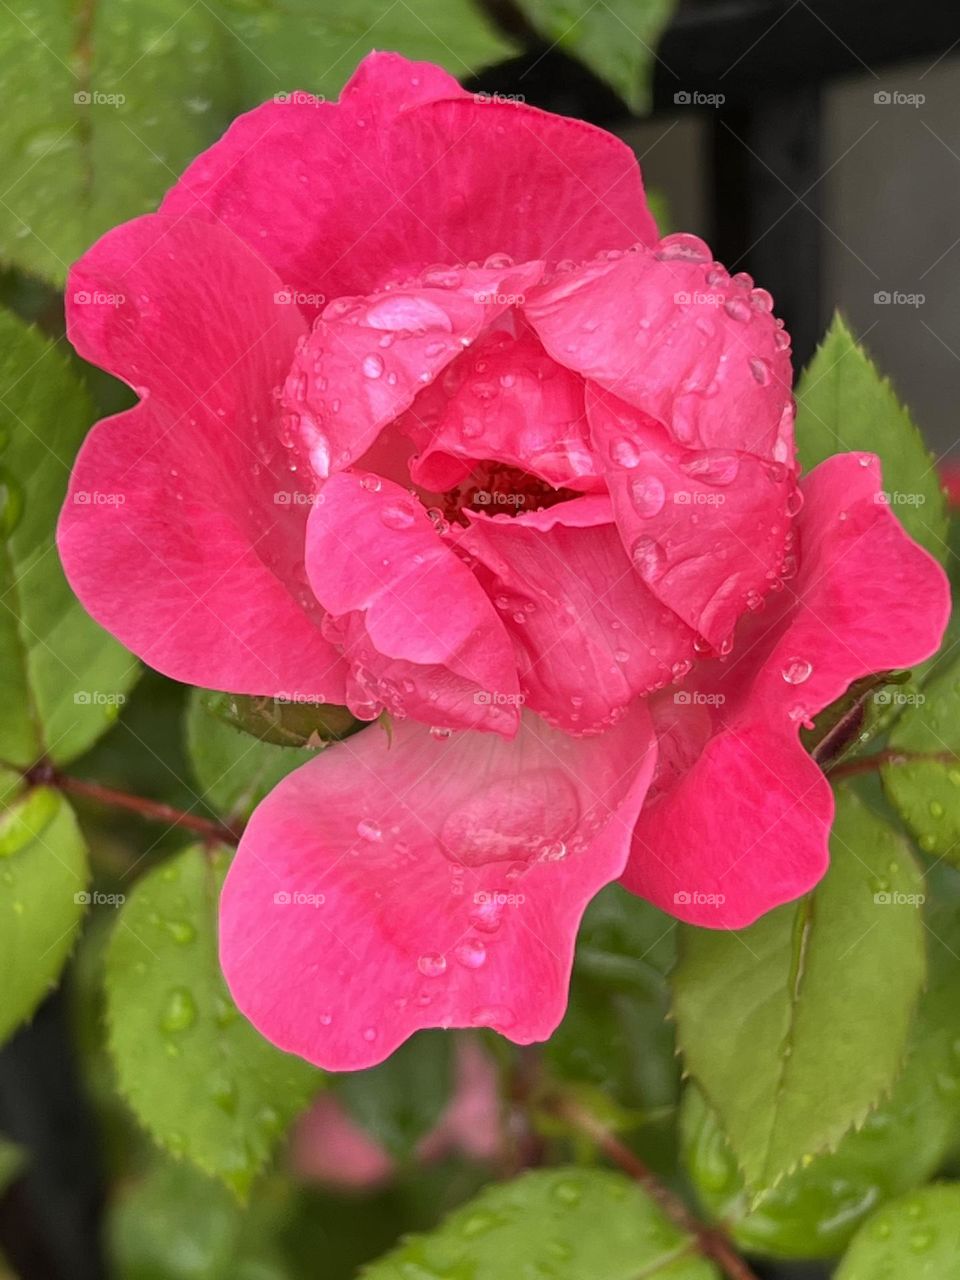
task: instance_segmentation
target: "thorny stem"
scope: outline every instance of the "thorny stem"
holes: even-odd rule
[[[833,780],[873,772],[885,765],[897,766],[915,763],[937,763],[960,766],[960,755],[953,752],[911,752],[893,749],[886,749],[868,756],[835,765],[826,770],[827,776]]]
[[[25,774],[30,784],[51,786],[65,793],[83,797],[104,806],[136,813],[146,820],[192,831],[204,837],[208,842],[238,843],[240,833],[230,825],[202,817],[163,803],[60,773],[51,764],[40,764]]]
[[[756,1274],[736,1252],[723,1232],[702,1223],[692,1214],[682,1199],[665,1186],[639,1157],[616,1137],[597,1119],[569,1098],[559,1098],[554,1105],[554,1111],[592,1140],[610,1161],[638,1183],[679,1229],[692,1238],[701,1254],[713,1260],[730,1280],[758,1280]]]

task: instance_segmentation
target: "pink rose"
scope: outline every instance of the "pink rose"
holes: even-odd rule
[[[835,456],[797,483],[788,340],[766,294],[742,274],[731,278],[694,236],[658,237],[630,149],[596,128],[512,103],[474,99],[439,69],[379,53],[366,58],[335,106],[297,95],[252,111],[192,165],[155,214],[105,235],[74,268],[69,293],[113,298],[111,305],[69,305],[70,336],[81,354],[131,383],[141,404],[95,427],[76,461],[72,488],[123,493],[123,503],[65,506],[58,539],[70,581],[93,615],[150,664],[178,680],[232,691],[344,701],[363,719],[391,712],[392,736],[375,727],[333,748],[283,781],[253,815],[223,891],[222,964],[239,1007],[276,1044],[334,1070],[375,1064],[420,1026],[487,1025],[522,1043],[547,1037],[563,1015],[577,923],[597,889],[616,878],[672,913],[699,924],[736,928],[809,889],[824,872],[833,806],[830,786],[797,738],[800,727],[864,673],[914,664],[935,650],[949,609],[944,574],[876,499],[881,475],[872,455]]]

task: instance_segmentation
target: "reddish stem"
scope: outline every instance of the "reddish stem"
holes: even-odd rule
[[[33,784],[52,786],[66,793],[86,798],[104,806],[136,813],[146,820],[186,829],[203,836],[206,840],[236,844],[240,834],[228,825],[196,815],[163,803],[63,774],[47,765],[32,770],[28,776]]]
[[[892,749],[886,749],[868,756],[832,766],[826,772],[831,779],[838,779],[873,772],[886,765],[898,766],[913,763],[937,763],[960,766],[960,756],[952,752],[908,752]]]
[[[692,1214],[683,1200],[662,1184],[649,1167],[631,1150],[618,1139],[598,1120],[571,1100],[564,1098],[557,1102],[556,1111],[593,1141],[608,1159],[639,1184],[678,1228],[694,1240],[699,1251],[718,1265],[730,1280],[758,1280],[756,1274],[736,1252],[723,1232],[705,1225]]]

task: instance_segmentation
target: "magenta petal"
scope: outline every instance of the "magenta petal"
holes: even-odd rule
[[[417,394],[449,364],[542,275],[543,264],[534,262],[506,268],[435,269],[404,285],[364,297],[340,298],[325,309],[294,361],[284,388],[284,405],[290,416],[290,428],[303,439],[318,477],[351,465],[373,445],[380,431],[412,404]]]
[[[592,388],[586,398],[595,453],[601,458],[618,525],[627,551],[651,593],[718,650],[728,640],[741,614],[757,606],[779,576],[785,559],[791,523],[787,510],[797,484],[793,472],[781,463],[762,460],[749,453],[717,450],[688,450],[676,445],[656,422],[612,395]]]
[[[511,643],[496,612],[477,580],[443,541],[418,500],[392,481],[345,472],[332,476],[323,487],[310,518],[307,540],[307,571],[316,597],[335,620],[342,620],[340,638],[356,682],[372,704],[369,715],[376,714],[378,702],[397,715],[409,715],[437,726],[486,728],[510,735],[518,722],[519,688]],[[364,715],[363,706],[354,706],[355,714]]]
[[[583,379],[553,361],[528,329],[517,335],[499,329],[486,334],[419,395],[400,424],[421,450],[412,472],[415,482],[434,492],[443,492],[467,478],[477,461],[500,462],[536,476],[554,487],[603,488],[587,434]]]
[[[790,343],[770,312],[770,298],[746,276],[730,277],[710,259],[708,247],[691,235],[667,236],[656,250],[644,247],[623,255],[608,256],[561,275],[530,292],[524,311],[550,355],[661,423],[678,443],[692,448],[733,449],[790,464],[793,455],[781,444],[783,418],[792,423]]]
[[[137,408],[97,424],[78,455],[58,530],[59,551],[70,583],[91,615],[152,666],[177,680],[236,692],[266,694],[301,693],[342,702],[346,666],[320,632],[322,614],[306,587],[302,556],[308,497],[289,465],[296,455],[280,447],[272,390],[284,376],[304,323],[295,308],[273,303],[279,281],[248,248],[221,228],[154,216],[134,220],[112,231],[91,248],[71,272],[67,308],[70,337],[81,355],[127,381],[142,397]]]
[[[814,887],[826,868],[833,803],[830,785],[798,739],[800,725],[844,693],[852,681],[871,672],[912,666],[936,651],[949,614],[949,588],[941,567],[909,537],[881,500],[879,463],[872,455],[844,454],[827,459],[802,482],[806,503],[798,520],[801,571],[771,606],[744,626],[729,662],[704,663],[682,690],[661,696],[654,710],[660,748],[660,770],[637,828],[624,884],[680,918],[705,927],[738,928]]]
[[[477,563],[474,572],[498,607],[515,646],[525,703],[552,723],[574,734],[601,730],[622,714],[634,697],[673,681],[694,655],[694,632],[654,597],[634,572],[615,525],[609,498],[592,495],[559,504],[544,511],[492,519],[471,514],[470,528],[458,539],[461,550]]]
[[[527,714],[514,741],[467,731],[440,740],[412,721],[397,725],[391,739],[377,727],[334,747],[281,782],[253,814],[225,883],[221,904],[221,960],[230,989],[242,1012],[275,1044],[330,1070],[362,1069],[381,1061],[421,1027],[490,1026],[520,1044],[549,1037],[564,1013],[576,931],[588,899],[622,871],[634,822],[645,793],[655,753],[646,710],[639,704],[621,724],[599,738],[573,739]]]
[[[309,296],[320,289],[328,298],[376,291],[389,279],[417,274],[432,262],[463,263],[504,252],[519,260],[547,257],[584,259],[603,248],[656,239],[635,156],[625,144],[601,129],[521,105],[478,101],[438,68],[380,52],[365,59],[336,104],[315,103],[308,94],[291,94],[288,101],[268,103],[236,120],[221,141],[198,158],[165,199],[163,213],[221,222],[264,256],[288,286]]]

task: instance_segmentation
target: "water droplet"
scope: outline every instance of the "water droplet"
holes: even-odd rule
[[[382,509],[380,516],[382,523],[389,528],[396,529],[402,529],[410,527],[415,521],[415,511],[411,504],[401,501],[390,504]]]
[[[169,994],[161,1018],[161,1030],[172,1033],[187,1030],[195,1022],[197,1011],[195,1002],[190,992],[185,988],[174,988]]]
[[[616,465],[629,469],[636,467],[640,460],[640,452],[634,443],[625,438],[619,438],[611,443],[609,451],[611,459]]]
[[[666,554],[662,546],[655,539],[644,536],[637,539],[633,544],[631,550],[631,557],[634,565],[644,580],[648,581],[655,580],[663,572],[666,562]]]
[[[791,685],[798,685],[804,683],[811,675],[813,668],[812,663],[802,658],[791,658],[782,666],[781,675],[784,681]]]
[[[722,487],[731,484],[737,477],[740,465],[738,457],[730,453],[707,454],[697,455],[680,463],[681,469],[688,475],[713,486]]]
[[[750,320],[752,313],[749,304],[741,297],[734,296],[725,301],[724,308],[727,314],[733,319],[742,323]]]
[[[446,971],[447,965],[446,957],[438,953],[427,953],[418,957],[417,966],[421,973],[428,977],[439,977]]]
[[[454,954],[458,963],[469,969],[477,969],[483,966],[486,960],[486,944],[478,939],[462,941],[455,949]]]
[[[380,378],[384,370],[384,363],[382,358],[377,354],[373,353],[366,356],[362,362],[362,371],[365,377],[372,379]]]
[[[749,366],[753,377],[758,384],[762,386],[768,385],[771,380],[771,370],[767,361],[758,357],[749,359]]]
[[[357,825],[357,834],[363,839],[372,843],[379,843],[382,839],[382,830],[379,824],[373,819],[361,819]]]
[[[450,861],[467,866],[479,866],[492,862],[526,860],[536,857],[544,847],[570,834],[579,817],[580,809],[577,791],[568,775],[561,769],[527,769],[499,779],[474,791],[456,811],[448,816],[440,832],[441,847]]]
[[[663,509],[665,501],[665,488],[659,478],[653,475],[633,478],[630,484],[630,493],[633,504],[640,518],[651,518],[657,515]]]

